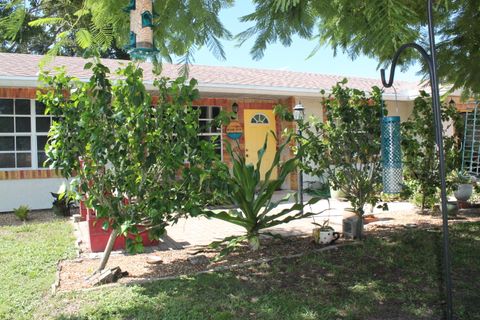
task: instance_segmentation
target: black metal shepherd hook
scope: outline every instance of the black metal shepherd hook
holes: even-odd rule
[[[391,67],[390,76],[388,83],[385,80],[385,70],[381,68],[381,77],[383,85],[387,88],[393,85],[395,70],[398,58],[403,51],[408,48],[413,48],[417,50],[428,63],[432,96],[434,121],[435,125],[435,134],[439,155],[439,173],[441,181],[441,207],[443,223],[443,233],[444,273],[446,301],[446,319],[450,320],[453,319],[452,294],[451,267],[449,248],[449,235],[448,226],[447,203],[445,168],[445,159],[442,134],[443,130],[441,115],[439,92],[439,87],[436,69],[436,56],[433,17],[432,11],[433,7],[433,0],[427,0],[428,26],[429,42],[430,54],[428,54],[424,48],[415,43],[409,43],[400,47],[394,56]]]

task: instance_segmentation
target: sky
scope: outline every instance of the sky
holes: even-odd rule
[[[197,51],[194,56],[194,64],[221,66],[232,66],[273,69],[316,73],[347,76],[354,76],[380,79],[380,72],[377,68],[377,61],[364,56],[360,56],[354,60],[341,52],[337,52],[335,57],[332,49],[328,47],[322,47],[312,58],[306,59],[316,46],[317,42],[302,39],[295,37],[291,47],[285,47],[279,43],[271,44],[267,47],[264,57],[258,61],[253,60],[249,52],[252,46],[254,38],[245,42],[241,47],[237,47],[237,41],[222,41],[226,54],[226,61],[216,59],[212,53],[205,47]],[[234,35],[248,28],[249,24],[241,23],[238,18],[254,11],[255,7],[250,0],[238,0],[234,7],[222,10],[220,14],[220,19],[227,29]],[[414,65],[404,72],[397,68],[395,75],[395,80],[417,81],[422,77],[415,74],[421,69],[418,65]],[[389,75],[389,69],[386,74]]]

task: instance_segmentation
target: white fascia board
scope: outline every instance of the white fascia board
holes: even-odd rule
[[[200,83],[196,86],[200,92],[211,93],[240,94],[283,96],[287,97],[292,96],[313,97],[317,97],[319,98],[323,96],[318,89],[282,87],[259,86],[251,85],[212,84],[204,84]],[[0,87],[40,87],[41,85],[37,77],[22,77],[0,76]],[[384,94],[384,98],[387,100],[410,101],[419,95],[417,91],[414,95],[411,91],[406,94]],[[153,90],[157,89],[153,85],[153,81],[144,81],[147,90]],[[325,90],[325,94],[329,94],[331,90]],[[88,79],[79,79],[87,83]]]

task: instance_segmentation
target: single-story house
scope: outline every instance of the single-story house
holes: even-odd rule
[[[45,158],[44,148],[52,118],[44,114],[44,106],[35,100],[41,56],[17,54],[0,53],[0,212],[10,211],[21,205],[27,205],[32,209],[51,208],[52,198],[49,192],[55,192],[65,180],[55,172],[43,166]],[[327,91],[344,77],[340,75],[328,75],[280,70],[255,69],[249,68],[193,65],[190,69],[190,76],[198,80],[198,88],[202,96],[194,104],[201,109],[201,122],[209,123],[222,109],[229,111],[236,110],[243,134],[240,140],[241,146],[253,163],[257,153],[252,151],[260,148],[266,133],[272,130],[279,134],[286,127],[294,124],[281,122],[273,113],[274,106],[280,103],[290,108],[300,102],[304,105],[306,116],[313,115],[323,118],[320,89]],[[396,92],[387,88],[384,95],[390,115],[400,115],[403,121],[410,115],[413,105],[413,99],[418,95],[419,85],[413,82],[395,81]],[[48,66],[65,66],[69,74],[85,80],[90,76],[89,71],[83,68],[86,60],[75,57],[56,57]],[[373,79],[349,77],[348,86],[368,91],[374,86],[381,86],[380,77]],[[146,88],[154,91],[153,82],[152,64],[142,63]],[[211,136],[220,136],[226,138],[225,128],[211,128],[201,134],[207,139]],[[166,64],[163,68],[163,75],[172,78],[177,76],[179,66]],[[104,59],[103,63],[113,71],[126,61]],[[284,185],[284,189],[297,189],[297,177],[293,174]],[[229,162],[221,141],[217,149],[224,161]],[[312,177],[304,176],[307,186]],[[268,155],[275,151],[273,147],[266,151]]]

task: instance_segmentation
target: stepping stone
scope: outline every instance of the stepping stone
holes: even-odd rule
[[[152,255],[153,256],[148,256],[146,260],[147,264],[152,264],[154,265],[161,264],[163,263],[163,259],[162,261],[161,257]]]

